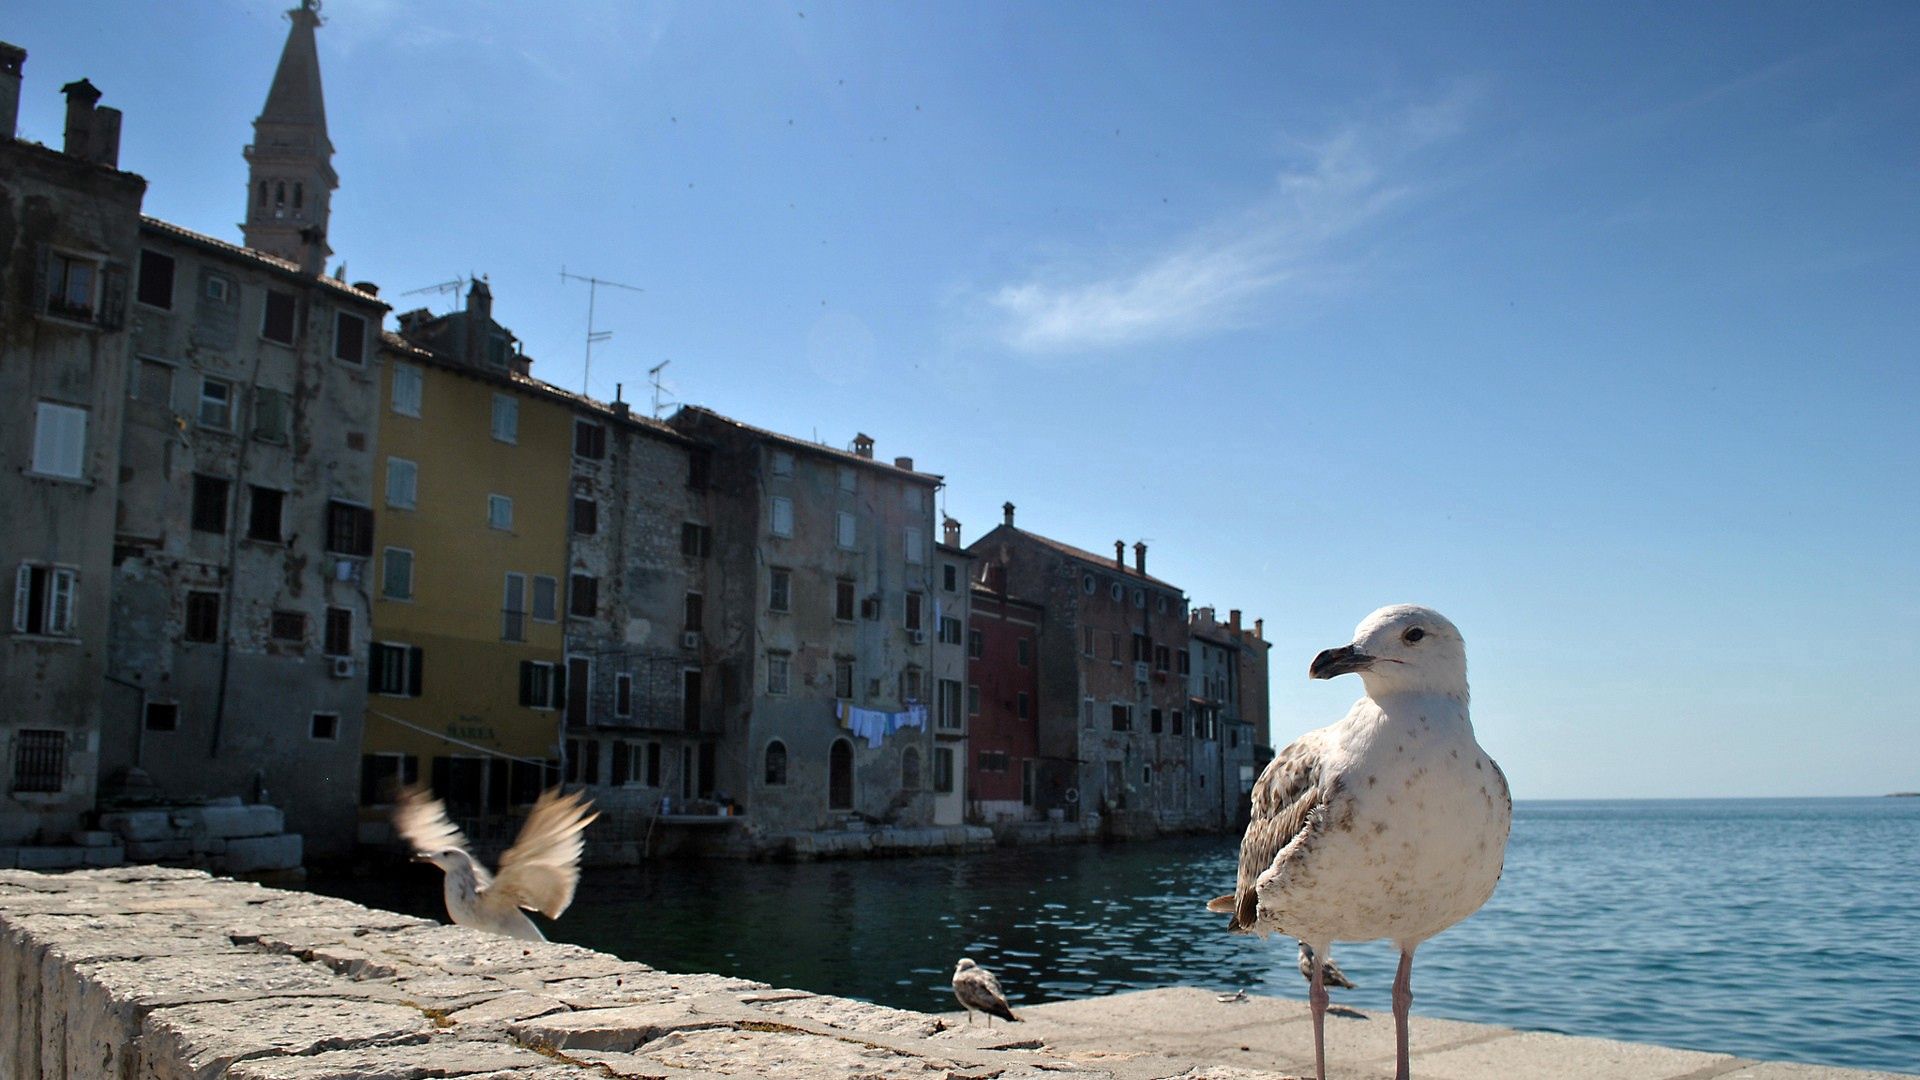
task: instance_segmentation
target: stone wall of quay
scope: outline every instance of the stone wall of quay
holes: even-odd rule
[[[316,896],[159,867],[125,867],[54,875],[0,870],[0,1077],[57,1080],[287,1080],[642,1077],[705,1080],[722,1077],[954,1080],[1232,1080],[1311,1075],[1311,1037],[1304,1002],[1175,988],[1022,1008],[1023,1024],[986,1026],[716,975],[675,975],[571,945],[519,942]],[[1414,1074],[1428,1080],[1599,1078],[1605,1080],[1889,1080],[1891,1074],[1745,1061],[1729,1056],[1414,1017]],[[1328,1018],[1329,1071],[1340,1078],[1392,1076],[1392,1020],[1341,1008]]]

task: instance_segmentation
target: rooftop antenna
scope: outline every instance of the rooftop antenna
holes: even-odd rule
[[[603,285],[635,292],[644,292],[643,288],[617,282],[569,273],[563,266],[560,275],[564,282],[568,280],[582,281],[589,284],[589,303],[583,372],[582,394],[590,396],[590,380],[591,358],[594,344],[610,339],[613,335],[613,331],[594,331],[595,304],[597,296],[597,288]]]
[[[662,370],[672,362],[669,358],[650,368],[648,372],[653,394],[652,414],[654,419],[659,420],[663,405],[663,382],[661,375]],[[669,396],[666,401],[672,401]]]
[[[402,296],[408,296],[426,293],[451,294],[458,294],[465,286],[469,279],[465,277],[458,277],[452,280],[424,287],[409,290],[400,294]]]

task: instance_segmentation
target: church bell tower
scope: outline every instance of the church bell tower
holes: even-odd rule
[[[249,166],[247,211],[242,228],[246,247],[299,263],[306,273],[321,274],[332,251],[326,240],[331,193],[339,184],[331,163],[333,149],[327,134],[320,72],[315,43],[315,30],[320,24],[320,0],[304,0],[287,14],[291,25],[264,107],[254,123],[254,142],[244,150]]]

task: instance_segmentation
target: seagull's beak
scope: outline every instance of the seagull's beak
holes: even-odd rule
[[[1309,666],[1309,677],[1315,679],[1330,679],[1342,674],[1367,671],[1374,664],[1374,658],[1360,651],[1357,646],[1351,644],[1340,648],[1324,650],[1316,656]]]

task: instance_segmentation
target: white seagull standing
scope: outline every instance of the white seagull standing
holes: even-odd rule
[[[989,1028],[994,1015],[1011,1022],[1019,1022],[1019,1018],[1012,1011],[1005,997],[999,982],[993,974],[970,958],[963,958],[958,961],[952,980],[954,992],[966,1011],[970,1025],[975,1010],[985,1013]]]
[[[1408,1013],[1411,1004],[1410,975],[1414,951],[1422,942],[1476,911],[1491,896],[1501,873],[1512,813],[1506,778],[1476,742],[1471,725],[1463,639],[1451,622],[1430,608],[1402,605],[1379,609],[1361,622],[1350,645],[1321,652],[1309,666],[1312,679],[1358,672],[1367,690],[1342,721],[1299,737],[1269,764],[1252,792],[1252,816],[1242,842],[1236,893],[1211,901],[1210,910],[1232,913],[1230,930],[1294,935],[1311,956],[1327,958],[1332,941],[1392,940],[1401,955],[1392,995],[1397,1047],[1396,1079],[1409,1078]],[[1325,967],[1308,961],[1317,1078],[1324,1080]]]
[[[492,875],[468,852],[466,838],[447,816],[443,804],[419,787],[402,788],[394,813],[395,830],[415,849],[415,860],[437,864],[445,873],[444,893],[447,912],[456,924],[523,940],[545,941],[544,935],[522,911],[523,907],[556,919],[569,906],[577,886],[584,828],[599,816],[582,794],[562,795],[556,789],[541,793],[512,847],[501,855],[498,876]]]

